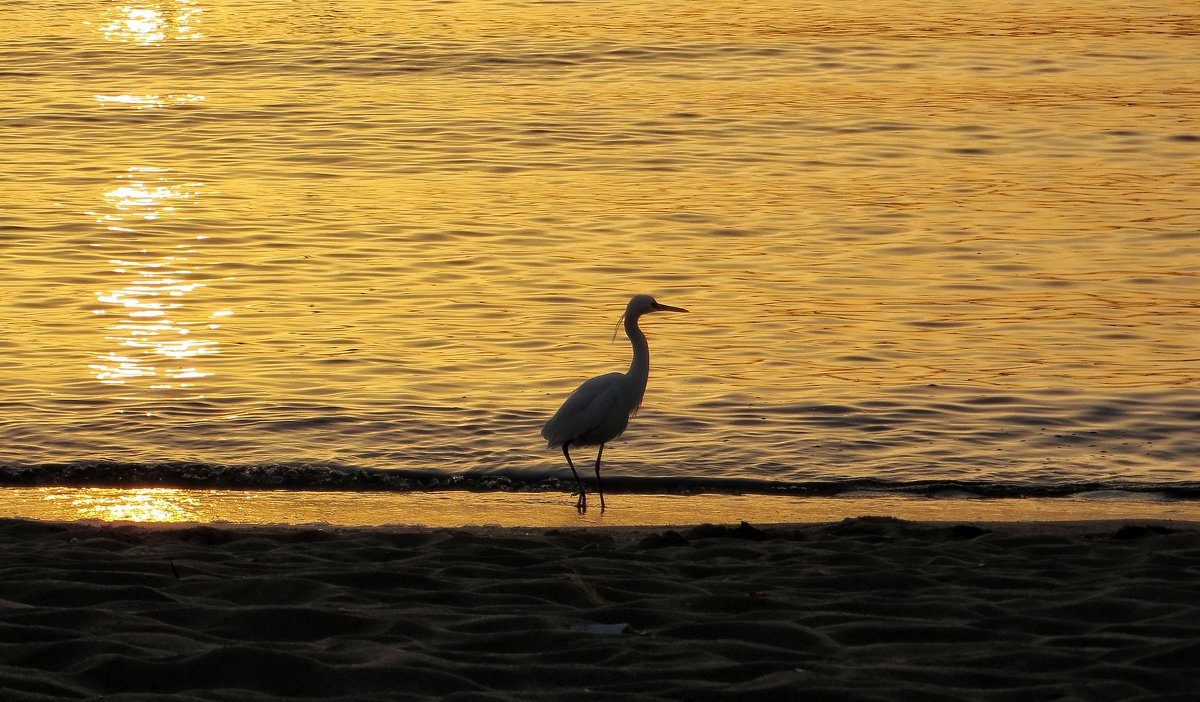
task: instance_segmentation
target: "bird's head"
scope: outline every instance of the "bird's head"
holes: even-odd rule
[[[651,295],[640,294],[632,297],[627,306],[625,313],[625,317],[630,318],[636,318],[648,313],[661,311],[682,312],[687,312],[687,310],[682,308],[665,305],[658,302]]]
[[[622,322],[627,319],[637,320],[641,316],[648,313],[661,311],[680,312],[689,312],[685,309],[666,305],[657,302],[651,295],[640,294],[632,297],[628,304],[625,312],[618,321],[614,329],[613,340],[615,341],[617,333]]]

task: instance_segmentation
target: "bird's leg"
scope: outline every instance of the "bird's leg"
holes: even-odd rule
[[[579,495],[576,506],[577,510],[581,513],[586,512],[586,495],[585,488],[574,466],[569,453],[569,447],[570,441],[563,443],[563,453],[574,476],[576,478],[579,489]]]
[[[601,457],[604,445],[602,442],[599,447],[595,464],[595,470],[597,485],[597,490],[599,494],[601,507],[601,511],[604,512],[605,508],[604,498],[600,475],[600,469]]]

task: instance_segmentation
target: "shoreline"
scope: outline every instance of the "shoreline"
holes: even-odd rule
[[[1032,498],[925,497],[871,493],[832,497],[708,494],[680,495],[623,493],[610,496],[608,510],[602,513],[594,507],[583,515],[575,511],[571,494],[550,492],[479,492],[443,491],[402,493],[265,490],[198,490],[163,488],[4,487],[0,489],[0,518],[20,518],[68,522],[82,520],[143,523],[268,524],[362,526],[401,525],[456,528],[471,526],[580,528],[584,527],[672,527],[711,523],[802,524],[825,523],[866,515],[890,516],[917,522],[1014,522],[1087,521],[1128,519],[1200,522],[1200,500],[1173,500],[1113,492],[1070,497]]]

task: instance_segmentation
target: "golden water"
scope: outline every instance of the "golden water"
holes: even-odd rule
[[[1196,82],[1200,7],[1178,2],[676,2],[595,3],[175,0],[0,4],[0,388],[0,462],[193,460],[218,464],[311,461],[406,469],[561,471],[558,454],[543,449],[537,429],[579,380],[627,365],[628,346],[609,337],[629,294],[648,291],[693,313],[646,319],[654,366],[645,405],[623,441],[606,453],[612,474],[823,479],[870,476],[899,481],[936,477],[1005,481],[1112,480],[1167,482],[1199,479],[1200,259],[1200,90]]]

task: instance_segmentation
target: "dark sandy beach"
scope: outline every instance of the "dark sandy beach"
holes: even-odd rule
[[[461,529],[250,527],[147,527],[0,521],[0,687],[6,700],[92,699],[121,700],[417,699],[874,700],[1193,700],[1200,672],[1200,527],[1193,523],[1129,523],[947,525],[864,518],[826,525],[703,527],[684,529]]]

